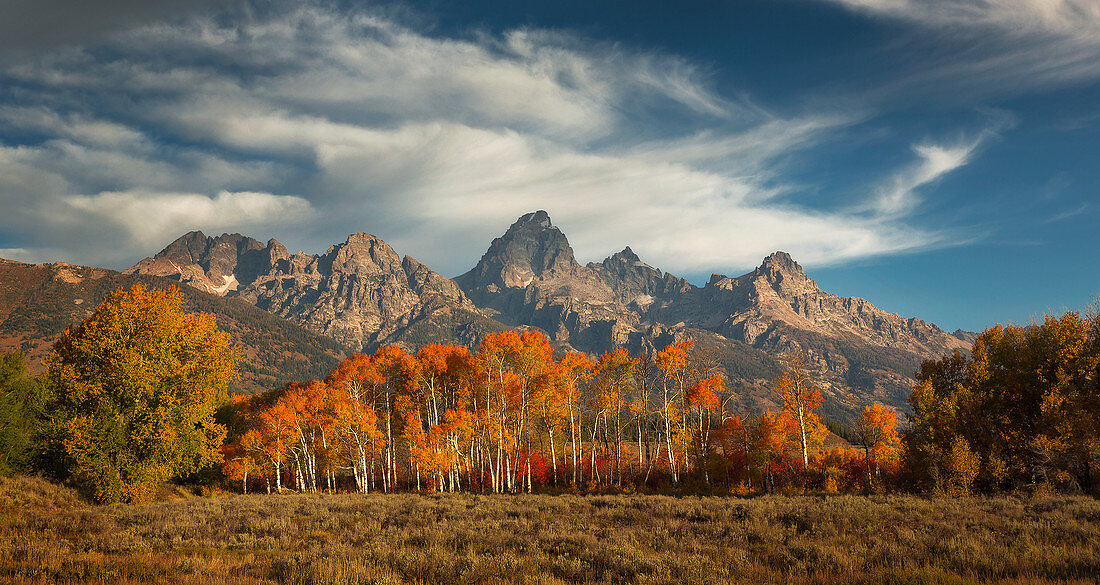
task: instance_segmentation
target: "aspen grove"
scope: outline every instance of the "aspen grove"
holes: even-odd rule
[[[233,440],[223,448],[225,474],[239,482],[242,491],[263,490],[390,492],[401,490],[495,493],[531,492],[542,489],[643,489],[689,485],[694,489],[774,490],[780,483],[818,489],[867,489],[875,477],[864,473],[867,457],[854,450],[820,451],[813,458],[788,455],[805,443],[803,427],[787,412],[740,418],[727,409],[730,399],[717,362],[685,340],[648,355],[632,356],[622,346],[595,359],[577,352],[557,356],[543,333],[509,331],[487,336],[473,354],[465,346],[429,345],[411,354],[393,345],[347,358],[321,382],[297,383],[250,397],[237,397],[231,406]],[[899,462],[896,423],[887,426],[873,459],[880,472]]]

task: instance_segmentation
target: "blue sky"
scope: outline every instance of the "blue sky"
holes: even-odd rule
[[[954,328],[980,330],[996,322],[1026,322],[1052,311],[1084,308],[1100,290],[1097,254],[1100,242],[1100,5],[1092,0],[781,0],[657,3],[634,2],[290,3],[96,1],[74,8],[59,0],[17,0],[0,28],[0,257],[31,261],[63,260],[123,269],[189,230],[239,232],[317,253],[353,231],[370,231],[448,276],[462,273],[520,213],[544,208],[569,237],[580,261],[596,261],[629,245],[648,263],[701,284],[712,273],[741,274],[774,249],[790,251],[827,292],[865,297],[882,308]]]

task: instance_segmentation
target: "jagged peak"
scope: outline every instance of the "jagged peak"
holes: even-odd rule
[[[411,276],[419,271],[435,272],[410,255],[407,254],[402,257],[401,262],[402,267],[406,274],[406,275]]]
[[[365,232],[355,232],[348,235],[344,244],[370,243],[373,242],[384,242],[382,239],[372,234]]]
[[[633,262],[640,262],[640,257],[629,247],[631,246],[626,246],[623,250],[613,255],[612,258],[621,258],[628,261]]]
[[[223,233],[215,237],[207,235],[199,230],[192,230],[178,237],[159,252],[156,256],[160,256],[184,249],[190,253],[207,253],[213,246],[229,244],[239,246],[243,242],[255,247],[263,247],[261,243],[250,237],[237,233]]]
[[[634,252],[630,246],[626,246],[623,250],[616,253],[604,259],[601,264],[606,267],[610,268],[617,265],[626,267],[634,271],[641,269],[646,271],[656,273],[659,277],[662,273],[662,271],[647,264]]]
[[[230,240],[235,241],[253,239],[238,232],[229,233],[224,232],[216,236],[209,236],[200,230],[192,230],[178,237],[174,242],[185,241],[204,240],[209,242],[213,242]]]
[[[791,276],[808,279],[802,268],[789,253],[782,251],[776,251],[764,258],[759,266],[753,271],[739,277],[733,278],[724,274],[712,273],[705,287],[728,286],[735,281],[742,281],[760,276],[765,276],[770,280],[777,281],[782,280],[786,276]]]
[[[201,231],[197,230],[192,230],[180,236],[168,244],[159,254],[162,254],[168,251],[182,247],[188,248],[192,245],[199,242],[205,244],[211,241],[209,237]]]
[[[514,264],[527,267],[537,274],[555,267],[564,269],[576,263],[566,235],[553,225],[547,212],[539,210],[521,216],[507,231],[504,235],[493,242],[482,261],[494,254],[504,254],[498,258],[506,264]]]
[[[520,216],[510,227],[508,231],[511,231],[528,227],[547,229],[557,229],[553,225],[549,215],[545,210],[538,210]]]
[[[344,257],[348,255],[364,252],[372,256],[378,253],[389,257],[396,262],[400,262],[400,258],[394,249],[382,239],[372,234],[365,232],[355,232],[348,235],[344,242],[330,247],[326,255],[336,254]]]
[[[569,248],[569,256],[573,256],[566,235],[553,225],[547,212],[539,210],[519,217],[508,229],[505,233],[493,241],[487,254],[502,247],[510,247],[517,243],[527,246],[534,245],[538,247]]]
[[[790,254],[784,251],[776,251],[764,258],[760,266],[761,269],[771,268],[782,272],[800,274],[804,274],[802,267],[794,260]]]
[[[455,278],[467,292],[487,287],[508,288],[524,288],[535,278],[549,272],[569,273],[579,267],[565,234],[552,224],[549,216],[543,209],[520,216],[502,236],[495,238],[476,266],[465,274]]]
[[[402,259],[392,247],[382,239],[367,232],[355,232],[347,236],[345,242],[333,245],[322,255],[318,257],[320,271],[325,274],[332,272],[352,273],[361,274],[394,271],[402,268]]]

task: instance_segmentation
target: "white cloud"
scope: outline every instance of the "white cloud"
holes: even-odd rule
[[[1079,216],[1090,210],[1089,203],[1082,203],[1075,207],[1069,208],[1059,212],[1044,220],[1044,223],[1055,223]]]
[[[957,95],[1015,94],[1025,90],[1100,79],[1100,3],[1095,0],[825,0],[867,15],[912,23],[923,28],[932,39],[929,54],[940,54],[938,58],[928,57],[922,70],[908,78],[896,92],[925,91],[927,87],[946,88]]]
[[[54,137],[63,137],[84,145],[123,150],[139,150],[147,144],[141,132],[121,124],[89,118],[80,114],[65,116],[42,106],[33,107],[21,106],[0,106],[0,122],[11,128],[41,133]]]
[[[35,254],[24,248],[0,248],[0,258],[22,262],[35,263],[41,260]]]
[[[878,214],[889,216],[897,216],[912,210],[919,202],[916,190],[967,164],[978,142],[971,142],[949,146],[930,144],[915,145],[913,149],[920,159],[917,163],[897,173],[876,195],[873,207]]]
[[[180,233],[194,229],[233,230],[263,227],[280,223],[302,223],[317,219],[308,201],[299,197],[250,192],[221,192],[212,197],[189,193],[154,193],[129,191],[100,193],[94,196],[70,196],[63,199],[71,212],[83,220],[117,225],[125,230],[132,242],[144,246],[151,246],[163,241],[165,234]]]
[[[61,247],[71,260],[124,267],[189,229],[245,231],[261,239],[276,237],[293,247],[321,249],[352,231],[369,230],[449,276],[470,268],[491,240],[523,212],[546,208],[571,239],[581,260],[596,260],[629,244],[651,264],[677,272],[730,271],[756,264],[765,253],[785,248],[806,264],[821,264],[943,245],[947,236],[907,226],[900,215],[914,204],[908,193],[966,162],[973,150],[925,147],[923,161],[898,188],[894,212],[876,214],[801,205],[793,187],[782,179],[788,161],[862,119],[859,112],[822,110],[783,115],[716,93],[703,69],[672,56],[595,43],[563,33],[528,30],[464,39],[427,36],[375,17],[309,6],[286,13],[225,25],[211,18],[146,27],[117,36],[107,49],[88,47],[55,52],[0,74],[47,106],[0,105],[0,120],[40,136],[22,145],[0,145],[0,205],[16,211],[0,219],[0,233],[27,250]]]
[[[0,147],[0,234],[21,245],[22,252],[12,251],[7,258],[41,261],[56,259],[73,262],[109,265],[121,268],[190,229],[247,229],[278,230],[304,223],[309,202],[297,197],[222,191],[221,186],[245,183],[253,185],[271,184],[278,176],[267,163],[227,161],[211,154],[184,149],[168,153],[157,147],[138,153],[97,146],[85,146],[66,139],[52,139],[35,146]],[[193,189],[206,191],[210,196],[189,192]]]
[[[1071,36],[1084,36],[1100,31],[1100,5],[1092,0],[830,0],[858,10],[936,25],[980,26],[1000,28],[1020,35],[1040,31]]]
[[[988,109],[985,113],[988,125],[973,137],[938,144],[928,141],[913,145],[912,149],[918,159],[915,163],[899,169],[877,189],[871,202],[863,207],[881,218],[900,218],[915,210],[921,202],[920,190],[969,163],[979,148],[988,140],[998,137],[1002,131],[1016,125],[1016,119],[1009,112]]]

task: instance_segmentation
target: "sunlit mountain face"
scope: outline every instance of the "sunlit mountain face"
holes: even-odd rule
[[[975,335],[960,330],[949,334],[935,324],[883,311],[861,297],[840,297],[822,290],[789,253],[779,251],[766,256],[754,270],[739,276],[713,274],[703,287],[648,264],[628,246],[599,262],[579,263],[567,236],[543,209],[522,215],[491,243],[472,269],[451,281],[372,234],[354,233],[322,254],[292,253],[274,238],[265,243],[239,234],[206,235],[201,232],[188,232],[154,255],[141,260],[123,274],[159,277],[220,297],[237,298],[352,349],[372,351],[393,343],[411,352],[430,344],[465,345],[475,349],[486,335],[509,329],[541,331],[560,353],[578,351],[596,356],[621,347],[638,356],[653,355],[673,343],[691,341],[714,360],[735,389],[736,402],[747,409],[776,406],[768,384],[779,374],[781,357],[792,352],[802,356],[824,390],[828,412],[843,418],[876,400],[904,410],[920,361],[970,349]]]

